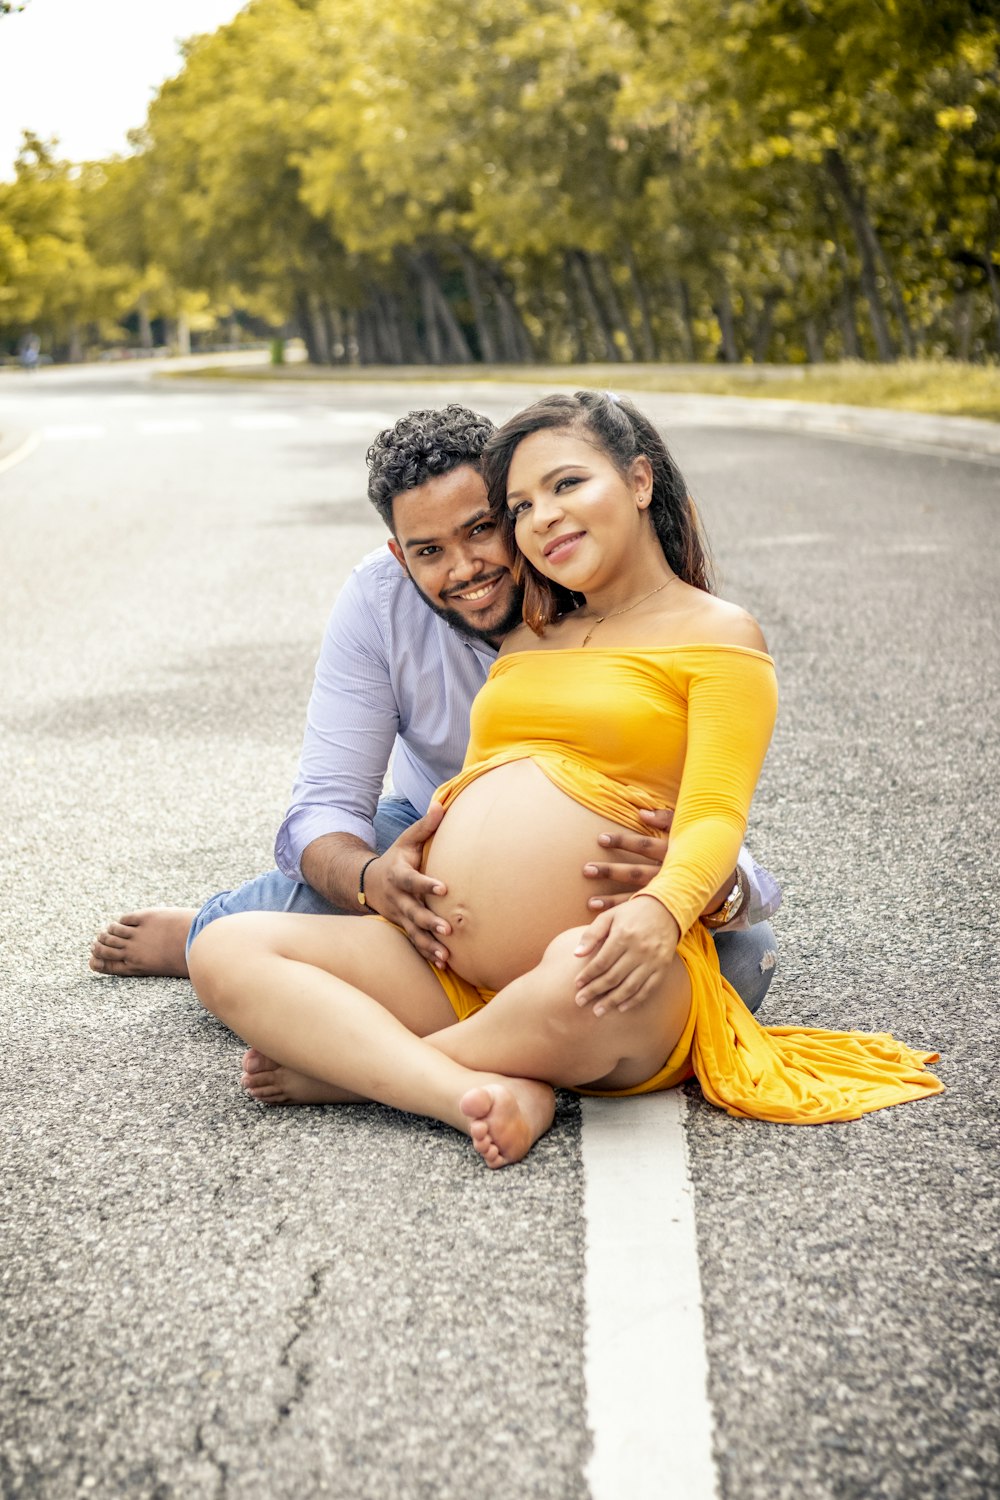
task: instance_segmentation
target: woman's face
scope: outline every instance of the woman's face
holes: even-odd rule
[[[646,458],[635,459],[626,478],[600,448],[576,431],[556,429],[530,434],[515,450],[508,473],[507,507],[514,520],[516,545],[540,573],[574,591],[585,593],[615,575],[649,527],[646,514],[651,496],[652,471]]]

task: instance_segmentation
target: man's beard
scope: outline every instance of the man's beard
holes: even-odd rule
[[[471,624],[463,614],[456,610],[450,609],[435,602],[418,585],[411,575],[411,581],[429,608],[459,633],[491,645],[522,623],[522,591],[514,584],[509,608],[499,621],[487,630],[480,630]]]

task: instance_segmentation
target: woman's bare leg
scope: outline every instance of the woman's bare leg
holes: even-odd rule
[[[648,1079],[662,1067],[683,1032],[691,1002],[690,982],[683,962],[676,958],[659,995],[623,1015],[614,1010],[595,1018],[592,1007],[577,1007],[575,981],[582,962],[573,952],[583,929],[574,929],[553,939],[537,968],[508,985],[481,1011],[459,1025],[427,1037],[430,1044],[470,1069],[487,1066],[503,1074],[542,1078],[556,1086],[626,1088]],[[488,1163],[496,1146],[493,1136],[494,1107],[485,1089],[477,1100],[468,1095],[463,1106],[473,1115],[472,1139]]]
[[[333,1087],[344,1101],[366,1099],[438,1119],[471,1136],[472,1118],[462,1102],[472,1091],[491,1089],[498,1106],[497,1155],[489,1164],[499,1166],[521,1158],[551,1123],[555,1103],[550,1087],[533,1079],[499,1076],[494,1069],[469,1069],[422,1040],[421,1033],[455,1023],[451,1007],[428,966],[396,928],[368,919],[246,913],[220,919],[202,931],[190,950],[190,976],[203,1003],[264,1056]]]

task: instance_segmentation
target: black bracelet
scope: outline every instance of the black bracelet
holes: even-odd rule
[[[380,856],[376,854],[369,859],[362,867],[359,877],[359,885],[357,897],[359,906],[363,908],[368,907],[369,904],[365,895],[364,886],[365,875],[370,865],[376,861]]]

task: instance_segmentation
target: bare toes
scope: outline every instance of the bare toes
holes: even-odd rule
[[[242,1061],[242,1067],[245,1074],[254,1074],[266,1071],[274,1071],[278,1065],[275,1060],[270,1058],[255,1048],[250,1048],[244,1055]]]
[[[126,945],[124,941],[106,930],[102,930],[91,947],[94,948],[100,947],[117,952],[125,951]]]

